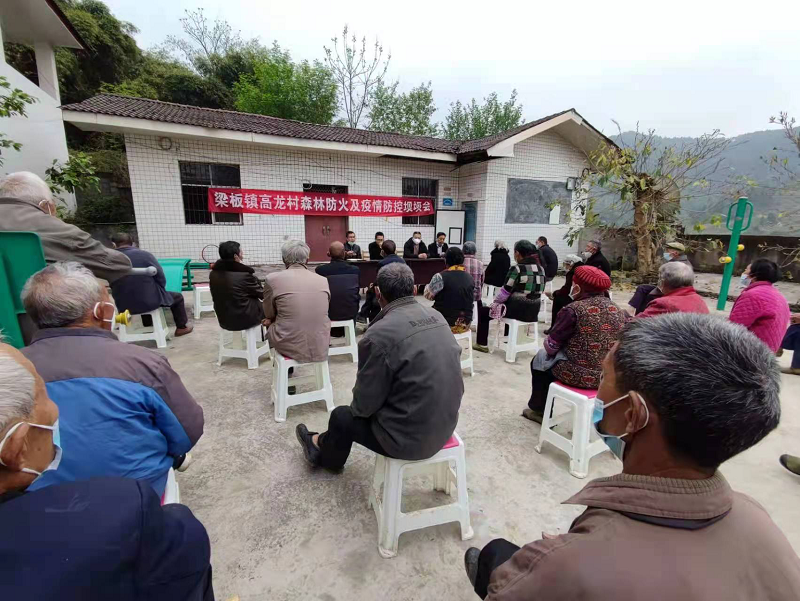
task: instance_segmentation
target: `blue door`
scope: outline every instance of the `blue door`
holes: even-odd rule
[[[469,202],[467,203],[462,203],[461,207],[465,212],[465,232],[464,241],[469,241],[476,242],[477,212],[477,202]]]

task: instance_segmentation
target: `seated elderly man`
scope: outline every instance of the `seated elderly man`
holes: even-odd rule
[[[658,286],[643,284],[638,286],[634,294],[629,301],[628,305],[634,310],[634,314],[637,315],[646,309],[649,304],[662,293]],[[691,264],[685,253],[685,247],[681,242],[674,241],[665,243],[665,249],[662,255],[664,260],[668,263],[674,263],[679,262],[691,267]]]
[[[464,265],[464,253],[457,247],[450,247],[445,254],[446,271],[435,274],[432,278],[424,293],[425,298],[434,301],[433,308],[441,313],[445,318],[453,333],[458,334],[468,331],[472,319],[475,285],[472,276],[466,272]]]
[[[243,263],[244,253],[239,242],[228,241],[220,244],[219,251],[220,259],[213,264],[209,279],[209,283],[215,311],[220,327],[229,331],[243,331],[260,324],[265,318],[263,304],[264,291],[253,268]]]
[[[773,352],[738,325],[708,315],[676,313],[630,322],[603,361],[603,377],[595,403],[593,426],[622,464],[622,474],[592,481],[565,503],[588,506],[564,534],[546,537],[520,548],[499,538],[482,549],[470,548],[464,557],[468,574],[478,596],[496,601],[530,601],[546,599],[579,599],[715,601],[762,599],[785,601],[800,599],[800,558],[761,505],[750,497],[733,491],[719,470],[721,464],[754,445],[777,427],[780,418],[779,371]]]
[[[145,276],[131,275],[120,278],[111,284],[112,294],[119,313],[128,310],[133,315],[148,313],[160,307],[170,307],[176,325],[175,336],[182,336],[190,333],[194,330],[188,323],[183,295],[178,292],[170,292],[166,290],[166,279],[162,267],[154,255],[133,245],[133,238],[128,232],[116,232],[111,236],[115,248],[129,258],[133,267],[138,268],[155,267],[156,276]],[[153,325],[150,315],[142,315],[143,325],[147,327]]]
[[[573,278],[571,295],[574,300],[560,311],[541,349],[531,362],[532,389],[528,405],[523,411],[522,416],[541,424],[550,384],[556,380],[574,388],[595,389],[599,386],[602,360],[615,341],[628,316],[604,295],[611,285],[611,279],[598,268],[585,265],[576,269]]]
[[[584,264],[579,256],[575,254],[567,254],[564,259],[563,264],[565,272],[565,284],[559,289],[551,293],[546,291],[544,293],[552,302],[551,324],[555,323],[558,314],[561,309],[572,302],[572,298],[570,296],[572,288],[572,282],[575,270],[579,267],[583,266]],[[549,334],[550,328],[544,330],[544,334]]]
[[[28,315],[39,329],[30,345],[22,350],[46,382],[48,394],[59,407],[63,445],[70,450],[56,470],[47,472],[32,485],[33,490],[53,484],[102,476],[123,476],[147,481],[159,495],[163,494],[169,468],[195,445],[203,431],[203,411],[187,390],[162,354],[136,345],[119,342],[111,330],[115,308],[105,289],[88,269],[74,262],[52,264],[31,277],[22,290],[22,301]]]
[[[359,363],[351,406],[338,406],[331,414],[327,432],[320,434],[309,432],[304,424],[298,424],[296,432],[308,463],[337,471],[345,465],[354,441],[381,455],[399,459],[419,460],[431,457],[441,449],[455,429],[464,388],[460,365],[461,350],[442,315],[414,300],[414,275],[407,265],[391,264],[378,271],[377,284],[381,311],[359,342]]]
[[[267,336],[271,347],[286,357],[302,363],[327,361],[330,339],[330,321],[328,312],[331,295],[328,281],[307,268],[310,250],[306,243],[298,240],[289,240],[283,244],[281,251],[286,270],[272,273],[267,276],[264,291],[264,303],[265,323],[268,327]]]
[[[354,320],[358,312],[360,299],[359,288],[359,268],[346,261],[346,246],[335,240],[330,246],[328,251],[331,261],[316,268],[316,273],[324,277],[328,280],[330,292],[330,302],[328,314],[331,321],[343,321]],[[340,337],[344,335],[342,327],[332,329],[331,336]]]
[[[49,398],[46,386],[32,365],[18,350],[0,343],[0,389],[4,394],[0,407],[0,541],[0,556],[5,574],[14,576],[0,578],[0,599],[58,599],[72,601],[95,599],[170,601],[213,601],[210,561],[210,543],[206,530],[187,507],[177,504],[161,505],[159,497],[145,481],[117,478],[100,478],[52,485],[30,493],[31,484],[62,470],[76,448],[67,445],[62,457],[59,409]],[[86,438],[102,435],[91,424],[82,431]]]
[[[693,286],[694,280],[694,271],[690,264],[676,261],[663,264],[659,269],[659,276],[657,288],[661,294],[653,299],[648,305],[646,309],[638,314],[638,318],[655,316],[660,314],[676,312],[709,313],[708,307],[703,299],[695,290]]]

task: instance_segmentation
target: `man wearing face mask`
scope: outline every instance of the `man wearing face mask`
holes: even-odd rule
[[[663,292],[660,287],[646,284],[643,284],[638,286],[628,305],[634,309],[634,314],[638,315],[644,311],[654,300],[663,295]],[[678,263],[685,265],[691,269],[692,266],[685,253],[685,245],[676,241],[665,243],[665,249],[662,255],[665,264]]]
[[[415,231],[412,236],[404,245],[403,258],[420,259],[428,259],[428,252],[427,247],[422,240],[421,232]]]
[[[49,398],[45,384],[30,362],[16,349],[0,343],[0,388],[3,392],[3,401],[0,405],[0,531],[0,559],[5,573],[14,577],[0,578],[0,599],[58,599],[64,601],[84,601],[90,599],[113,599],[117,601],[213,601],[209,539],[204,527],[185,506],[176,504],[161,506],[159,497],[146,482],[120,478],[104,478],[53,485],[31,493],[31,484],[60,469],[71,451],[62,456],[59,428],[59,409]]]
[[[163,492],[170,467],[182,468],[181,459],[195,444],[203,433],[203,411],[186,389],[163,355],[143,347],[119,342],[111,331],[115,309],[106,290],[86,268],[74,262],[52,264],[33,275],[24,286],[21,297],[26,312],[39,329],[32,342],[22,350],[47,384],[48,394],[59,407],[63,444],[70,450],[56,471],[47,472],[32,485],[31,490],[58,483],[101,476],[120,476],[145,480],[160,496]]]
[[[739,327],[709,315],[676,313],[630,322],[603,362],[603,379],[595,399],[594,426],[614,454],[622,460],[622,474],[593,481],[565,503],[588,506],[564,535],[546,537],[521,548],[503,539],[494,540],[481,550],[472,547],[465,555],[466,570],[477,595],[494,601],[593,600],[637,601],[647,599],[694,601],[796,600],[800,598],[800,560],[785,537],[758,502],[733,490],[718,469],[721,464],[757,443],[778,426],[780,415],[780,378],[777,362],[769,349]]]

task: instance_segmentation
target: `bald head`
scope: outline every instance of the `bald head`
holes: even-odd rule
[[[344,260],[346,255],[344,246],[343,242],[335,241],[330,244],[329,250],[329,255],[332,259],[337,260]]]

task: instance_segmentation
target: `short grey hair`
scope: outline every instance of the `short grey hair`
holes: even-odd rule
[[[665,263],[659,268],[658,278],[660,287],[666,286],[668,289],[673,290],[684,287],[691,286],[694,284],[694,272],[692,266],[682,262],[674,261]]]
[[[414,292],[414,275],[412,271],[405,263],[393,262],[383,267],[378,271],[376,284],[380,291],[382,297],[389,302],[406,297],[413,296]]]
[[[33,414],[35,391],[35,378],[16,358],[5,352],[0,351],[0,388],[3,392],[0,396],[0,434],[13,422],[28,419]]]
[[[602,242],[599,240],[594,239],[589,241],[589,244],[592,244],[599,252],[602,248]]]
[[[293,239],[285,242],[281,248],[282,259],[285,265],[300,264],[304,265],[308,262],[310,254],[310,248],[306,243],[300,240]]]
[[[494,241],[494,247],[497,249],[506,249],[507,251],[507,246],[505,242],[499,239]]]
[[[464,255],[475,255],[477,251],[477,247],[475,243],[476,242],[468,241],[463,244],[463,251]]]
[[[69,326],[83,319],[87,313],[93,310],[95,303],[102,301],[103,287],[91,272],[79,263],[70,261],[51,264],[30,277],[23,288],[21,296],[26,313],[40,329]]]
[[[747,329],[719,316],[689,313],[672,313],[645,319],[632,320],[619,335],[619,345],[613,357],[616,380],[621,391],[639,391],[650,411],[658,415],[662,434],[675,456],[691,459],[699,467],[713,468],[757,443],[778,426],[780,418],[780,372],[774,353]]]
[[[0,197],[11,198],[28,202],[38,206],[42,200],[52,202],[53,198],[52,193],[47,183],[34,173],[25,171],[10,173],[0,181]]]

